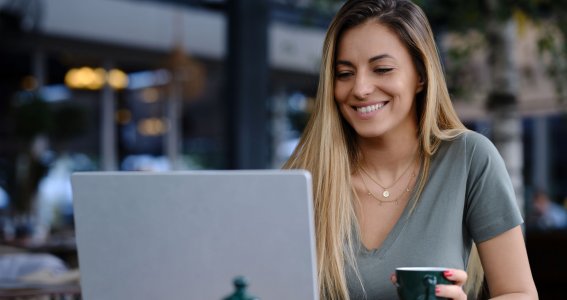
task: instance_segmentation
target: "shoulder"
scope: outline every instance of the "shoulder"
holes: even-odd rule
[[[466,130],[459,134],[455,138],[442,142],[447,149],[447,151],[456,151],[468,158],[474,157],[478,159],[479,158],[499,157],[500,155],[498,151],[493,143],[490,139],[483,135],[477,132],[469,130]]]
[[[499,152],[491,140],[485,136],[477,132],[467,130],[462,132],[450,139],[443,141],[433,159],[437,164],[446,165],[450,167],[455,167],[459,166],[463,168],[469,176],[477,176],[483,173],[489,169],[496,169],[499,173],[506,169],[503,159]]]
[[[475,178],[479,179],[484,178],[508,178],[507,170],[503,158],[493,142],[487,137],[477,132],[468,130],[463,132],[451,141],[447,141],[447,157],[453,157],[452,163],[459,161],[463,163],[463,166],[467,171],[469,178]]]
[[[452,144],[475,145],[492,145],[492,142],[485,136],[477,132],[470,130],[465,130],[455,135],[454,138],[447,139],[445,142]]]
[[[495,148],[494,145],[491,140],[487,137],[479,133],[474,131],[468,130],[469,131],[465,131],[462,135],[462,138],[467,145],[467,146],[472,148],[477,147],[482,147]]]

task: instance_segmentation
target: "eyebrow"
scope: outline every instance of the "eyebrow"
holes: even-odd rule
[[[387,54],[382,54],[371,57],[368,61],[370,63],[375,62],[375,61],[387,58],[393,58],[391,55]],[[342,60],[337,60],[336,65],[342,65],[353,66],[353,65],[350,61]]]

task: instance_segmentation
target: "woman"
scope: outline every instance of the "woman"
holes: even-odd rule
[[[522,222],[514,197],[514,192],[503,162],[494,146],[483,136],[466,130],[458,118],[452,106],[430,27],[422,10],[408,0],[353,0],[345,3],[333,20],[328,30],[324,45],[319,87],[314,112],[298,146],[284,167],[308,169],[312,174],[313,180],[319,280],[322,299],[396,299],[396,291],[390,278],[396,267],[449,267],[445,275],[457,285],[437,285],[437,296],[461,300],[478,292],[482,276],[481,260],[491,297],[506,299],[538,299],[530,269],[520,226]]]

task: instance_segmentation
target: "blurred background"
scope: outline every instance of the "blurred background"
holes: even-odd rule
[[[72,199],[69,176],[74,171],[155,171],[213,169],[256,169],[279,168],[293,150],[310,114],[317,87],[322,45],[326,28],[343,1],[328,0],[0,0],[0,238],[2,245],[23,251],[49,253],[61,258],[69,268],[77,268],[74,244]],[[504,158],[526,221],[526,236],[530,260],[542,299],[559,299],[566,282],[560,270],[567,267],[567,211],[567,31],[567,2],[543,0],[498,1],[494,0],[415,0],[427,13],[434,29],[453,101],[459,115],[468,127],[489,137],[496,145]]]

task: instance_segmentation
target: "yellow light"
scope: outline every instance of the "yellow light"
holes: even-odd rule
[[[89,67],[82,67],[78,69],[74,68],[69,70],[65,76],[65,83],[68,87],[76,89],[81,89],[100,90],[107,82],[113,89],[122,89],[128,86],[128,76],[122,71],[117,69],[113,69],[107,72],[104,68],[98,68],[94,69]]]
[[[126,74],[122,71],[118,69],[113,69],[109,71],[107,78],[108,84],[112,87],[116,89],[122,89],[128,86],[128,78]]]
[[[92,78],[88,85],[85,87],[92,90],[98,90],[102,88],[105,83],[106,72],[103,68],[99,68],[92,70],[91,68]]]
[[[131,120],[131,113],[129,110],[125,109],[120,109],[116,111],[115,116],[116,122],[122,125],[124,125],[130,122]]]
[[[164,134],[168,129],[167,126],[161,119],[157,118],[148,118],[138,121],[137,127],[138,131],[141,135],[150,136],[156,136]]]
[[[89,86],[95,79],[95,75],[92,69],[88,67],[82,67],[77,71],[76,76],[76,86],[80,88],[84,88]]]
[[[64,80],[66,85],[71,88],[76,88],[76,79],[77,69],[73,68],[66,73],[65,78]]]
[[[155,88],[147,88],[142,91],[142,101],[146,103],[153,103],[159,100],[159,90]]]
[[[30,91],[35,90],[38,86],[38,84],[36,78],[32,76],[28,75],[23,78],[21,84],[22,84],[22,88],[28,91]]]

